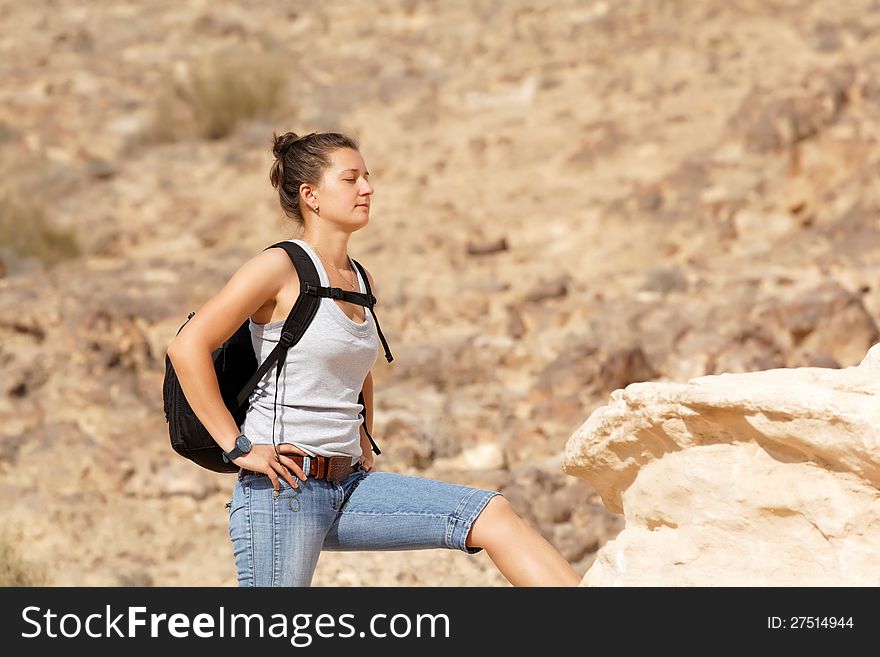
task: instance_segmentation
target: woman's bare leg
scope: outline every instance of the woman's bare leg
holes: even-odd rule
[[[504,577],[514,586],[577,586],[581,579],[562,555],[539,533],[525,522],[513,509],[507,499],[497,494],[489,502],[473,524],[466,541],[467,547],[478,546],[484,548]]]

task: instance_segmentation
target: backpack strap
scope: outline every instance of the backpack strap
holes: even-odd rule
[[[369,294],[349,291],[334,287],[325,287],[305,281],[301,281],[301,292],[304,294],[309,294],[314,296],[332,298],[367,307],[371,306],[377,302],[376,298]]]
[[[374,306],[377,302],[376,296],[373,296],[368,277],[366,272],[362,265],[357,261],[352,259],[360,272],[366,288],[366,295],[372,302],[367,306],[373,315],[377,328],[378,333],[384,348],[386,359],[389,363],[393,361],[393,357],[379,325],[378,319],[375,314],[374,310]]]
[[[237,408],[246,402],[254,388],[274,363],[284,361],[281,357],[292,345],[296,344],[305,332],[318,310],[319,301],[318,297],[300,294],[284,323],[279,342],[242,389],[236,400]],[[299,245],[292,242],[279,242],[265,248],[284,248],[294,265],[301,281],[317,286],[319,282],[318,272],[312,260]]]
[[[256,386],[273,364],[276,364],[275,399],[273,407],[273,430],[272,441],[277,454],[278,449],[275,443],[275,430],[277,407],[278,380],[286,358],[284,358],[288,349],[299,341],[310,324],[318,310],[319,298],[307,295],[299,295],[282,328],[281,335],[278,343],[243,388],[236,399],[238,407],[245,403]],[[316,285],[319,281],[318,273],[312,260],[298,244],[284,241],[271,245],[264,250],[271,248],[284,248],[296,269],[300,280]]]
[[[379,322],[374,310],[374,306],[377,302],[376,298],[372,293],[368,277],[366,272],[362,265],[357,261],[352,259],[360,272],[366,288],[366,295],[372,301],[368,307],[373,316],[385,353],[386,360],[390,363],[393,359],[390,349],[380,327]],[[381,452],[374,441],[367,428],[366,404],[363,395],[362,389],[359,395],[359,402],[364,410],[362,414],[364,419],[362,425],[375,454],[379,455]]]

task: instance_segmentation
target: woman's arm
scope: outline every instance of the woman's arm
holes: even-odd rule
[[[371,443],[364,429],[365,424],[367,429],[372,435],[373,403],[373,384],[371,371],[366,376],[362,389],[363,393],[366,418],[365,422],[360,426],[360,445],[362,453],[360,460],[362,469],[369,472],[373,469],[374,458]]]
[[[240,267],[221,290],[201,307],[170,344],[167,351],[187,400],[198,418],[224,452],[232,449],[239,430],[233,417],[223,402],[213,364],[211,353],[229,338],[247,318],[267,303],[274,303],[283,283],[290,277],[293,266],[283,249],[267,249]]]

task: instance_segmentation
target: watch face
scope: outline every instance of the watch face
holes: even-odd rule
[[[240,435],[236,440],[236,446],[241,452],[246,453],[250,451],[251,447],[251,443],[249,439],[244,435]]]

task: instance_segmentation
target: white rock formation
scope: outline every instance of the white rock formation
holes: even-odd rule
[[[686,383],[635,383],[613,393],[609,404],[596,410],[568,440],[562,468],[566,473],[585,478],[596,488],[609,510],[625,514],[625,530],[603,546],[583,580],[584,585],[774,586],[781,585],[880,585],[880,344],[874,346],[859,366],[842,369],[802,368],[700,377]]]

